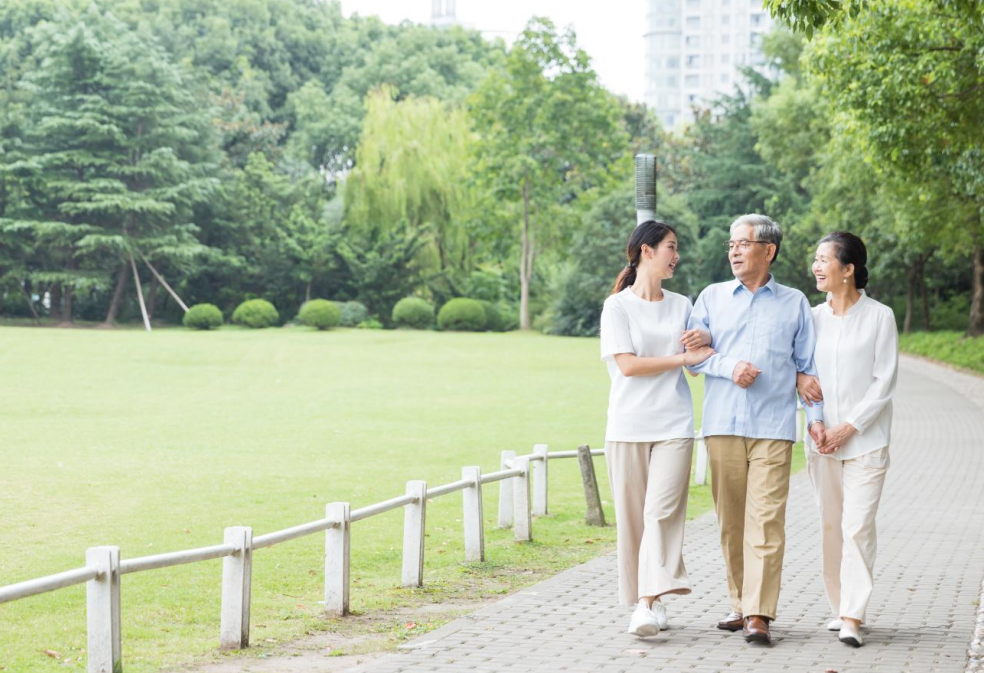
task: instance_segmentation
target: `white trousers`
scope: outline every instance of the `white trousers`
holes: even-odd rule
[[[606,442],[605,453],[616,516],[619,602],[624,605],[635,605],[641,598],[666,594],[689,594],[691,589],[682,554],[694,439],[674,439],[654,442]]]
[[[822,534],[822,562],[824,586],[833,614],[865,622],[866,609],[873,589],[873,574],[877,543],[875,522],[886,473],[890,463],[888,446],[852,459],[843,461],[808,450],[808,472],[820,511]]]

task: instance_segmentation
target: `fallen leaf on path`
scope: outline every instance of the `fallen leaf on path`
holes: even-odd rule
[[[56,659],[60,659],[61,657],[60,653],[57,652],[53,650],[47,649],[45,649],[43,653],[50,657]]]

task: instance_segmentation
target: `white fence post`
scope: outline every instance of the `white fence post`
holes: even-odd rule
[[[540,457],[540,460],[536,460],[533,464],[533,515],[538,516],[545,516],[548,512],[548,445],[542,444],[536,444],[533,450],[534,455]]]
[[[465,554],[465,561],[470,562],[483,562],[485,558],[481,468],[476,466],[462,468],[462,479],[471,481],[473,483],[462,491],[463,499],[463,519]]]
[[[87,617],[87,652],[89,673],[122,673],[121,648],[120,596],[120,548],[111,545],[86,549],[86,566],[97,569],[100,575],[87,583],[86,613]]]
[[[705,439],[701,430],[698,434],[696,439],[697,443],[697,456],[695,472],[695,483],[699,485],[704,485],[707,479],[708,457],[708,453]]]
[[[252,531],[250,527],[235,526],[226,528],[224,532],[224,543],[236,548],[236,553],[223,559],[221,604],[220,649],[242,649],[249,646],[251,589],[252,543]]]
[[[510,528],[513,524],[513,479],[504,479],[499,481],[498,528]],[[511,469],[512,463],[516,456],[515,451],[501,451],[500,470]]]
[[[340,522],[326,530],[325,573],[325,610],[327,615],[339,617],[349,612],[350,534],[350,504],[346,502],[329,503],[326,508],[326,518]]]
[[[513,478],[515,482],[513,486],[514,540],[519,541],[532,541],[532,522],[530,504],[530,464],[529,457],[517,457],[513,462],[514,468],[522,469],[523,475]]]
[[[402,573],[402,587],[422,587],[423,581],[426,505],[427,485],[425,481],[408,481],[406,485],[406,494],[415,496],[417,501],[405,506]]]

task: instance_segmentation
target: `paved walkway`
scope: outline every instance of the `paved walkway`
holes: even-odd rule
[[[854,651],[821,628],[830,615],[819,578],[820,550],[817,514],[805,472],[793,477],[787,517],[787,544],[783,585],[772,647],[746,645],[740,635],[715,630],[714,623],[729,610],[716,522],[713,513],[688,523],[685,557],[695,592],[668,603],[672,628],[651,639],[639,640],[624,633],[630,609],[615,605],[616,572],[614,555],[603,556],[480,610],[410,643],[411,649],[373,661],[355,670],[375,673],[477,671],[508,673],[526,671],[634,671],[827,672],[883,671],[893,673],[965,672],[984,572],[984,380],[960,374],[908,357],[902,363],[896,401],[891,466],[878,519],[880,547],[865,647]]]

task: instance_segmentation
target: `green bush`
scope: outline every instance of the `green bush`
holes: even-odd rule
[[[327,330],[340,324],[342,317],[342,308],[335,302],[324,299],[314,299],[306,302],[302,305],[298,314],[298,319],[302,324],[322,330]]]
[[[349,301],[341,304],[341,325],[345,327],[356,327],[361,323],[369,319],[369,315],[368,310],[364,304],[356,301]]]
[[[384,325],[380,321],[375,318],[370,317],[366,320],[359,323],[356,327],[363,329],[368,329],[379,330],[384,328]]]
[[[238,324],[253,328],[263,328],[277,325],[279,321],[279,314],[273,304],[263,299],[252,299],[243,302],[236,308],[232,316],[232,322]]]
[[[482,306],[485,316],[485,330],[495,332],[500,332],[505,331],[504,326],[504,320],[497,307],[493,302],[486,300],[477,300]]]
[[[455,298],[446,303],[440,310],[438,314],[438,325],[441,330],[454,331],[482,331],[486,329],[486,313],[481,302],[475,299],[463,298]]]
[[[223,316],[220,310],[215,305],[206,303],[192,305],[182,318],[182,323],[187,329],[208,330],[219,328],[223,323]]]
[[[393,323],[398,327],[405,327],[415,329],[428,329],[434,322],[434,310],[430,303],[423,299],[414,297],[407,297],[399,301],[393,308],[392,317]]]

